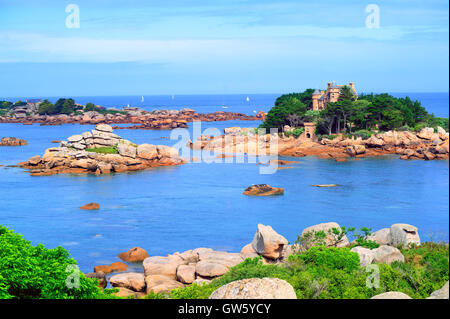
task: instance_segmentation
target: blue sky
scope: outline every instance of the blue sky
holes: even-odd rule
[[[449,72],[449,6],[447,0],[391,0],[385,1],[327,0],[305,1],[234,0],[216,1],[212,0],[82,1],[46,1],[0,0],[0,96],[48,96],[164,94],[230,93],[271,93],[301,91],[308,87],[321,88],[330,80],[340,83],[355,82],[358,91],[391,92],[447,92]],[[80,12],[80,28],[67,28],[65,7],[72,3],[78,5]],[[380,9],[380,28],[367,28],[365,22],[368,14],[365,9],[368,4],[376,4]]]

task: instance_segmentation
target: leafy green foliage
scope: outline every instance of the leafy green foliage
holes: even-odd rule
[[[386,131],[391,130],[419,130],[427,126],[435,128],[439,126],[449,131],[449,119],[436,117],[426,111],[419,101],[412,101],[409,97],[401,98],[396,98],[388,94],[361,94],[357,99],[350,87],[344,85],[340,91],[338,102],[328,103],[326,108],[320,112],[311,110],[312,105],[311,101],[312,89],[309,89],[302,93],[293,93],[281,96],[276,100],[275,105],[268,113],[265,121],[260,127],[269,128],[273,127],[280,129],[285,125],[297,127],[306,122],[315,122],[318,136],[338,134],[343,132],[349,134],[355,131],[365,140],[368,136],[362,132],[370,132],[374,130]],[[302,103],[301,109],[298,103]]]
[[[76,260],[69,258],[69,254],[64,248],[60,247],[52,249],[47,249],[41,244],[34,246],[20,235],[15,233],[7,228],[0,225],[0,299],[28,299],[32,298],[53,299],[79,299],[102,298],[110,298],[109,292],[102,292],[94,280],[85,277],[81,272],[77,272],[79,276],[79,288],[67,286],[66,281],[73,272],[67,270],[76,265]]]
[[[268,113],[264,122],[261,126],[261,128],[267,128],[265,129],[276,128],[281,130],[285,124],[289,124],[288,119],[289,115],[294,114],[300,116],[304,115],[306,111],[306,106],[296,97],[289,96],[282,99],[276,104]]]
[[[12,102],[6,101],[0,101],[0,109],[3,109],[8,110],[12,108],[14,106]]]

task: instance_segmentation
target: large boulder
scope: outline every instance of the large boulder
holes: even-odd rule
[[[418,137],[424,139],[428,140],[432,140],[434,136],[434,129],[429,127],[425,127],[418,133],[417,134]]]
[[[146,296],[146,293],[142,292],[138,292],[122,287],[117,287],[115,288],[119,290],[118,291],[112,294],[118,297],[125,298],[129,299],[128,298],[132,297],[135,299],[142,298]]]
[[[74,143],[79,142],[83,140],[83,136],[81,135],[80,135],[76,134],[78,135],[74,135],[70,136],[67,140],[68,140],[68,142]]]
[[[227,267],[232,267],[242,262],[243,261],[243,257],[238,253],[232,253],[221,251],[206,250],[204,251],[200,251],[197,253],[199,261],[203,261],[221,264]]]
[[[259,256],[259,255],[254,249],[252,246],[252,244],[251,243],[246,245],[241,249],[240,254],[244,259],[247,258],[253,258]]]
[[[194,265],[179,265],[177,269],[177,280],[181,282],[186,284],[190,284],[194,282],[196,278],[195,276],[196,268]]]
[[[158,145],[157,147],[158,157],[161,158],[174,158],[174,159],[179,157],[179,153],[175,148],[163,145]]]
[[[150,160],[154,159],[158,157],[158,153],[157,148],[155,145],[147,144],[142,144],[137,146],[137,156],[140,158]]]
[[[123,156],[134,158],[136,158],[137,152],[137,148],[133,145],[126,143],[120,143],[117,145],[117,149],[120,155]]]
[[[200,261],[196,264],[195,268],[195,272],[199,275],[203,277],[207,277],[209,278],[221,276],[227,272],[228,272],[229,268],[223,264],[212,261]]]
[[[340,225],[335,222],[329,222],[327,223],[323,223],[311,226],[304,229],[301,234],[302,244],[305,249],[309,249],[310,247],[323,244],[327,246],[334,247],[345,247],[349,245],[348,237],[345,235],[341,238],[333,232],[337,231],[341,231]],[[325,234],[325,237],[320,239],[316,238],[316,234],[320,232]]]
[[[251,278],[249,279],[245,279],[232,282],[217,289],[210,295],[209,299],[297,299],[296,294],[292,286],[286,281],[276,278]]]
[[[396,248],[391,246],[385,245],[383,245],[373,250],[374,252],[374,257],[373,262],[378,263],[383,263],[390,264],[395,261],[403,262],[406,260],[405,259],[401,252]]]
[[[420,245],[420,238],[418,232],[418,228],[414,226],[406,224],[395,224],[390,227],[391,243],[393,246],[415,244]]]
[[[449,281],[447,281],[445,285],[440,289],[433,292],[427,299],[449,299]]]
[[[95,126],[95,130],[103,132],[112,133],[113,131],[112,127],[110,125],[106,124],[98,124]]]
[[[391,244],[392,240],[390,234],[390,228],[383,228],[373,233],[366,238],[366,240],[374,241],[375,242],[381,245],[387,245]]]
[[[360,263],[360,264],[363,268],[372,263],[375,257],[375,251],[370,249],[358,246],[351,249],[351,252],[355,252],[359,255]]]
[[[267,258],[272,259],[279,259],[282,255],[283,247],[288,244],[288,240],[273,230],[272,226],[266,226],[258,223],[257,230],[252,241],[251,245],[254,251],[262,255]]]
[[[168,293],[172,290],[176,288],[183,288],[184,286],[185,285],[173,279],[166,276],[160,275],[150,275],[145,277],[146,286],[146,290],[147,294],[151,292],[158,293]]]
[[[411,297],[401,292],[400,292],[390,291],[392,292],[387,292],[373,296],[371,299],[412,299]]]
[[[115,275],[109,278],[110,283],[114,287],[123,287],[137,292],[144,291],[145,291],[146,285],[144,274],[140,273],[135,273],[129,272],[131,273],[124,273]]]
[[[139,247],[135,247],[126,252],[123,252],[118,255],[118,257],[126,262],[141,262],[147,258],[149,257],[147,251]]]
[[[186,263],[181,257],[174,255],[165,257],[157,256],[146,258],[143,262],[144,271],[146,276],[153,275],[162,275],[175,280],[177,279],[176,273],[178,266]]]

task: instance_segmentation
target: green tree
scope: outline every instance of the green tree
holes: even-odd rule
[[[279,101],[268,113],[264,122],[261,127],[269,129],[272,128],[278,128],[280,131],[284,125],[288,124],[288,115],[294,114],[299,116],[303,116],[306,111],[306,106],[298,99],[294,97],[290,96]]]
[[[60,247],[52,249],[47,249],[41,244],[34,246],[20,235],[15,233],[7,228],[0,225],[0,299],[80,299],[101,298],[106,297],[106,293],[104,293],[99,289],[95,280],[87,278],[80,272],[76,270],[76,260],[69,258],[69,254],[64,248]]]
[[[64,114],[72,114],[74,111],[75,107],[75,103],[73,99],[66,99],[62,105],[61,109],[59,113]]]
[[[344,85],[340,90],[338,101],[343,101],[347,100],[352,101],[356,100],[356,97],[354,93],[352,88],[350,86]]]
[[[39,114],[44,115],[50,115],[55,113],[55,105],[46,99],[42,102],[40,103],[39,108]]]
[[[95,107],[96,106],[92,103],[88,102],[89,103],[86,103],[84,110],[84,111],[88,112],[86,111],[94,111]]]

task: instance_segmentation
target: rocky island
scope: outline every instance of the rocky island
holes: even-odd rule
[[[420,132],[400,131],[392,131],[376,133],[365,139],[361,137],[347,137],[342,134],[331,139],[325,138],[319,140],[313,137],[308,137],[305,131],[299,137],[283,134],[259,134],[257,129],[252,129],[235,127],[224,129],[224,135],[213,137],[202,136],[196,141],[189,144],[192,149],[207,150],[219,152],[244,153],[252,155],[273,155],[299,157],[310,156],[316,156],[323,159],[334,159],[338,161],[345,161],[351,158],[358,159],[358,158],[394,154],[400,155],[400,159],[410,159],[435,160],[449,159],[449,133],[439,127],[436,133],[433,128],[423,128]],[[270,148],[271,140],[274,146]]]
[[[184,160],[180,158],[177,150],[171,147],[163,145],[142,144],[138,145],[124,139],[113,133],[112,126],[105,124],[97,124],[94,130],[71,136],[66,141],[62,141],[59,147],[53,147],[46,150],[43,156],[37,155],[31,158],[27,161],[18,165],[29,170],[31,175],[36,176],[57,174],[60,173],[75,173],[104,174],[143,170],[155,167],[177,165],[184,163]]]
[[[133,124],[132,126],[126,127],[115,126],[114,129],[164,129],[187,128],[187,122],[198,121],[203,121],[207,122],[216,121],[243,120],[264,120],[265,113],[261,111],[256,114],[251,116],[235,112],[227,112],[219,111],[212,113],[201,114],[192,109],[186,108],[178,110],[157,110],[149,111],[135,107],[124,107],[121,109],[111,108],[107,108],[89,103],[85,105],[76,104],[74,100],[70,99],[60,99],[54,104],[46,100],[30,100],[25,102],[19,101],[13,104],[12,102],[0,101],[0,106],[4,105],[6,111],[0,112],[0,123],[16,123],[31,124],[38,123],[42,125],[58,125],[71,123],[86,124],[97,124],[101,123],[110,124]]]

